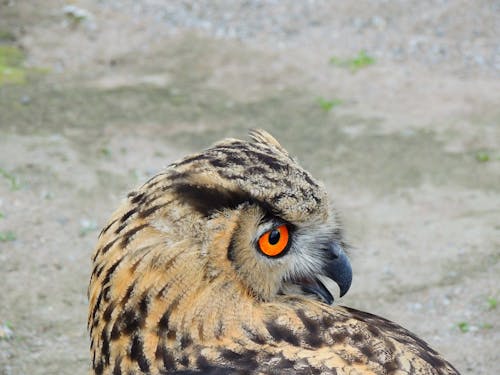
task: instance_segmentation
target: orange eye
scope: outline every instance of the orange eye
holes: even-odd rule
[[[281,225],[265,233],[260,237],[258,242],[259,246],[261,252],[268,256],[272,257],[277,256],[283,253],[287,248],[289,240],[289,234],[288,229],[286,225]]]

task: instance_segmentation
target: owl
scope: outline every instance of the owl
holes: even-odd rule
[[[261,129],[250,133],[250,141],[226,139],[200,153],[189,156],[173,164],[130,193],[101,232],[92,259],[93,266],[89,288],[89,330],[92,374],[334,374],[458,374],[457,370],[422,340],[398,325],[378,316],[333,304],[335,293],[345,294],[351,285],[352,271],[336,212],[330,207],[324,186],[303,169],[271,135]]]

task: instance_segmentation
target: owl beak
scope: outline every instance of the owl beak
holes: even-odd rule
[[[322,272],[312,279],[301,280],[301,286],[303,291],[310,294],[314,294],[327,304],[332,304],[334,301],[332,290],[336,288],[331,286],[333,280],[338,285],[341,297],[347,293],[351,285],[352,279],[352,270],[351,265],[347,256],[338,243],[334,242],[328,248],[328,256],[324,266]]]
[[[352,281],[352,268],[349,259],[338,242],[332,242],[328,250],[329,254],[329,258],[326,263],[324,269],[324,275],[334,281],[339,286],[340,292],[340,297],[344,296],[350,288]]]

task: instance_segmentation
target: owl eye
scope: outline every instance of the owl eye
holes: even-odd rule
[[[264,254],[270,257],[274,257],[283,254],[288,247],[289,239],[289,233],[288,229],[286,225],[280,225],[264,233],[259,239],[258,243],[260,251]]]

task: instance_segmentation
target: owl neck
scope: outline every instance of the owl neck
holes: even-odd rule
[[[251,296],[243,290],[238,288],[237,284],[224,277],[218,277],[207,282],[200,273],[194,272],[191,276],[187,275],[183,278],[178,280],[175,287],[177,294],[169,293],[162,302],[162,310],[168,321],[168,332],[181,332],[201,342],[205,341],[218,340],[229,335],[235,330],[253,319],[253,314],[260,309]]]
[[[269,337],[269,331],[277,322],[281,321],[295,324],[299,322],[300,311],[307,309],[311,318],[324,315],[325,305],[300,296],[280,296],[272,302],[262,302],[257,300],[235,280],[231,280],[229,276],[220,275],[207,281],[202,273],[195,272],[190,276],[186,274],[186,279],[179,282],[178,286],[184,285],[183,290],[165,304],[164,310],[169,312],[169,322],[167,336],[172,338],[172,333],[179,333],[200,343],[219,342],[224,339],[237,337],[242,338],[246,337],[251,341],[256,337]]]

